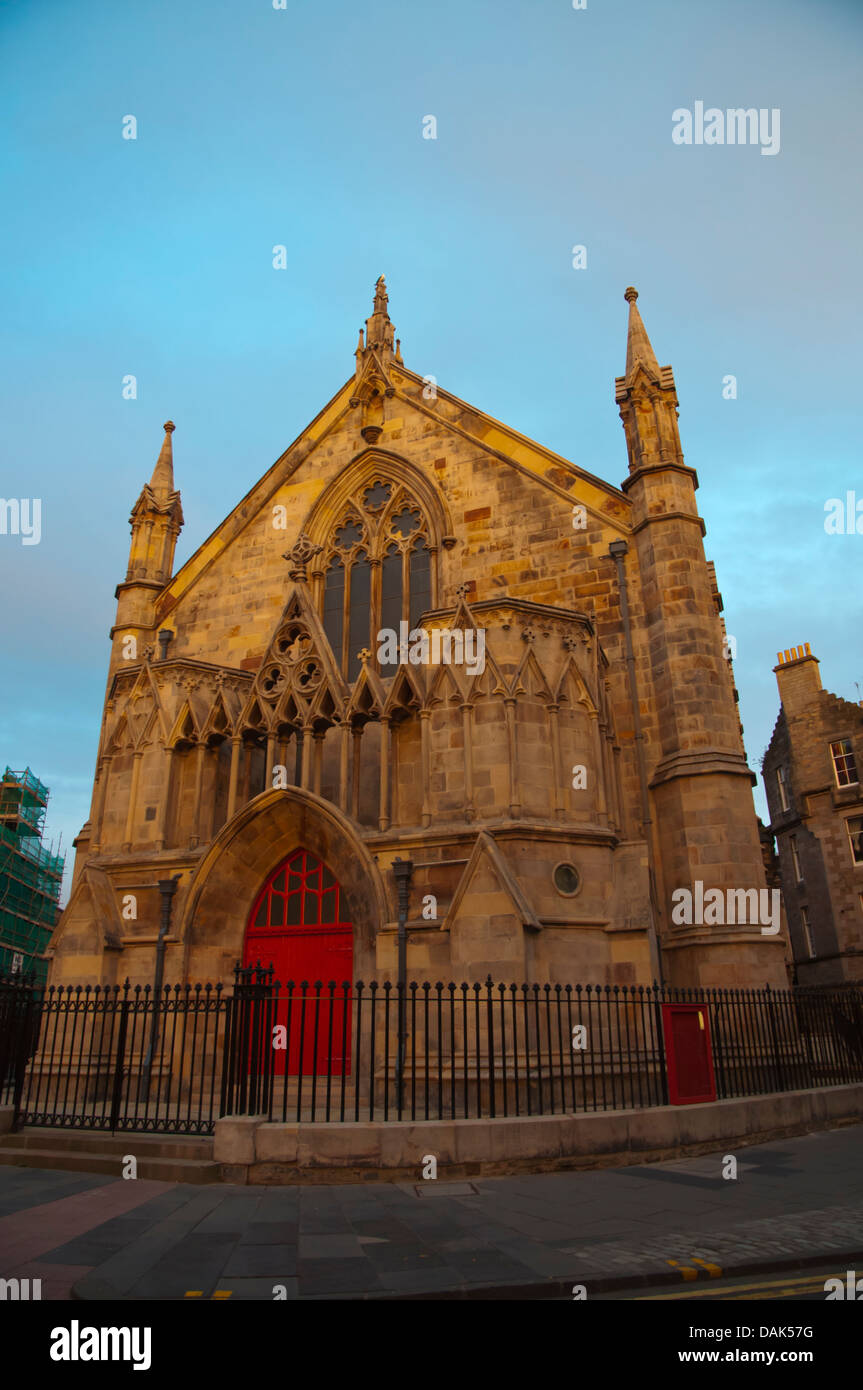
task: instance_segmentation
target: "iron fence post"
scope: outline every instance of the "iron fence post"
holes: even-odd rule
[[[412,860],[403,860],[398,856],[393,862],[393,872],[396,880],[398,895],[398,1041],[396,1072],[397,1082],[397,1108],[400,1119],[402,1110],[407,1031],[406,1026],[406,924],[410,883],[413,870]]]
[[[156,949],[155,974],[153,990],[153,1014],[149,1042],[143,1066],[143,1081],[141,1098],[145,1105],[148,1103],[151,1080],[151,1075],[158,1033],[159,1003],[162,991],[166,939],[170,928],[173,898],[179,880],[182,875],[178,873],[171,879],[159,880],[157,885],[161,894],[160,909],[160,923]]]
[[[125,997],[120,1003],[120,1015],[114,1077],[112,1088],[112,1094],[110,1120],[110,1131],[115,1133],[121,1102],[125,1051],[128,1022],[129,1000]]]

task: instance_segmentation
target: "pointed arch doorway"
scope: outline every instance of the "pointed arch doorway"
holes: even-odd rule
[[[342,889],[329,867],[312,852],[300,846],[281,862],[267,879],[252,908],[246,929],[243,962],[246,967],[258,963],[274,965],[275,979],[281,987],[275,1022],[287,1028],[287,1049],[275,1052],[275,1075],[343,1074],[350,1071],[350,995],[353,985],[353,924],[342,919]],[[294,991],[285,989],[289,982],[294,982]],[[319,999],[315,984],[322,982]]]

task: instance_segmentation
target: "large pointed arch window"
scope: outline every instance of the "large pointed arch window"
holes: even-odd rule
[[[398,638],[402,621],[413,628],[432,604],[430,531],[423,510],[405,488],[380,478],[364,486],[348,504],[332,534],[325,558],[322,611],[324,629],[340,668],[348,681],[353,683],[361,668],[359,650],[369,648],[377,665],[378,635],[383,629],[392,630]],[[381,675],[393,675],[396,666],[380,665]]]

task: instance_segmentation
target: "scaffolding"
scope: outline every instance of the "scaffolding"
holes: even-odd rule
[[[46,948],[59,915],[59,902],[65,857],[52,852],[42,841],[49,791],[29,769],[19,773],[7,767],[0,785],[0,973],[32,973],[37,980],[44,980],[47,974]]]

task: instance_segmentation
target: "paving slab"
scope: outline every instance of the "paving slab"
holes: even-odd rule
[[[183,1299],[191,1295],[273,1299],[273,1286],[284,1285],[288,1299],[563,1297],[576,1282],[596,1293],[682,1278],[687,1270],[706,1280],[710,1269],[728,1272],[799,1268],[829,1259],[863,1262],[863,1124],[740,1149],[736,1182],[721,1177],[723,1153],[608,1169],[442,1183],[431,1201],[425,1184],[413,1183],[274,1188],[124,1181],[80,1174],[0,1168],[0,1277],[45,1269],[46,1298]]]

